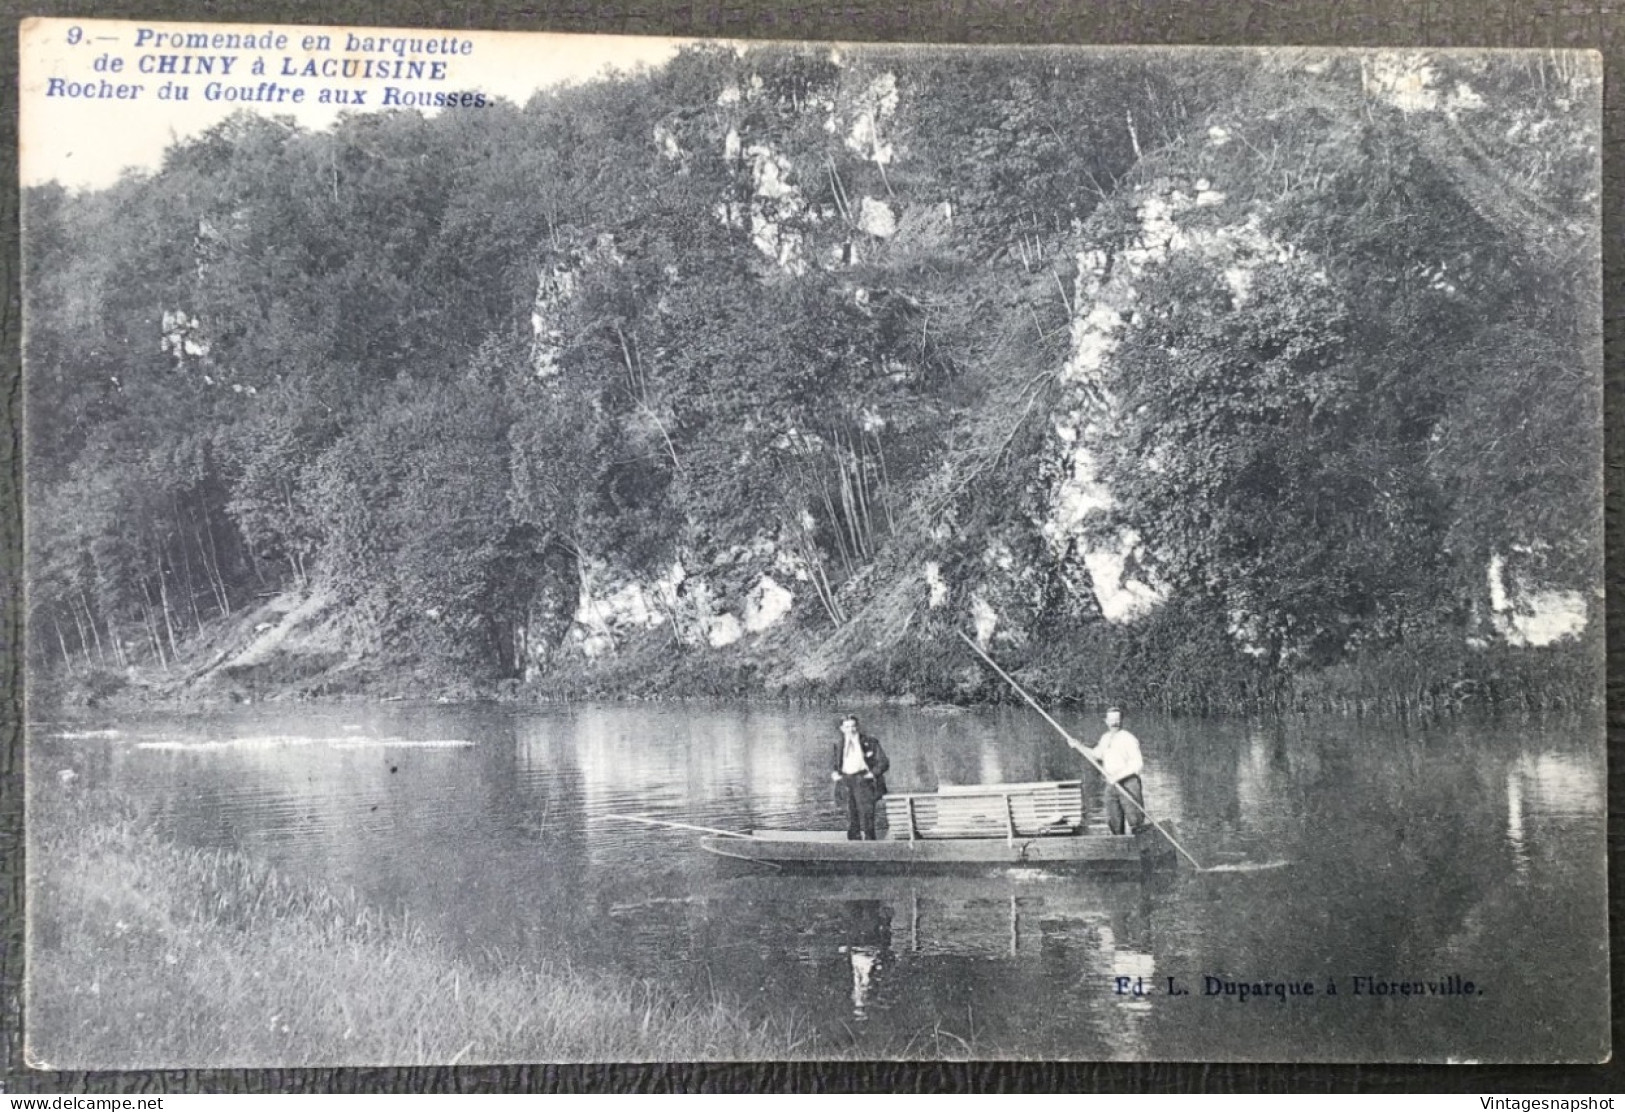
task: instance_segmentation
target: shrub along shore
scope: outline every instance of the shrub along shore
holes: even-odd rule
[[[548,673],[526,680],[481,681],[432,661],[349,659],[338,667],[312,667],[297,653],[252,671],[217,670],[199,678],[191,667],[119,669],[82,665],[36,668],[29,678],[34,705],[70,714],[152,706],[179,707],[248,702],[407,698],[518,703],[603,702],[709,702],[826,703],[831,701],[974,706],[1019,701],[1019,696],[946,634],[936,644],[899,646],[877,655],[872,667],[819,682],[785,682],[791,661],[813,650],[810,642],[786,637],[766,646],[674,651],[666,632],[657,629],[627,642],[605,659],[561,658]],[[1219,645],[1185,630],[1133,628],[995,648],[1002,665],[1045,704],[1095,706],[1122,702],[1141,710],[1180,715],[1321,713],[1366,716],[1583,711],[1598,704],[1603,666],[1596,638],[1572,639],[1538,649],[1493,645],[1468,653],[1426,638],[1295,676],[1227,656]]]
[[[841,1047],[821,1045],[793,1017],[757,1016],[721,996],[690,1001],[654,984],[569,967],[470,962],[453,957],[422,927],[368,906],[352,893],[336,894],[294,881],[241,852],[184,848],[163,840],[128,800],[54,785],[36,804],[32,858],[29,1061],[41,1068],[318,1066],[489,1062],[756,1059],[841,1056]]]

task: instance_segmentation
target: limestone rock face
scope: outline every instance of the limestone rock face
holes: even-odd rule
[[[581,569],[580,596],[564,646],[566,652],[592,658],[614,654],[625,640],[665,626],[676,643],[691,647],[727,648],[748,641],[784,624],[793,615],[797,601],[796,585],[807,580],[804,567],[773,540],[764,536],[752,544],[729,549],[707,563],[690,552],[655,577],[633,575],[601,561],[588,561]]]

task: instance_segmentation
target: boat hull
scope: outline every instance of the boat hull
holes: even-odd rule
[[[716,855],[786,871],[903,873],[1024,868],[1095,871],[1132,871],[1174,864],[1175,851],[1168,839],[1154,829],[1133,835],[1086,834],[1038,837],[849,841],[842,832],[808,831],[759,831],[747,837],[708,837],[701,840],[702,848]]]

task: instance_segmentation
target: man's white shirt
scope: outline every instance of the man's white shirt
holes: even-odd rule
[[[857,775],[869,770],[863,752],[860,738],[851,738],[844,741],[843,759],[841,771],[844,775]]]
[[[1143,759],[1138,739],[1129,731],[1120,728],[1103,734],[1093,753],[1107,778],[1115,782],[1140,773],[1143,767]]]

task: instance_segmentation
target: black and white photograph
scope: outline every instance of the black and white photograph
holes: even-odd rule
[[[20,92],[26,614],[27,1064],[41,1070],[821,1060],[1600,1063],[1611,1055],[1604,720],[1601,57],[1588,51],[890,45],[44,18],[23,23]]]

